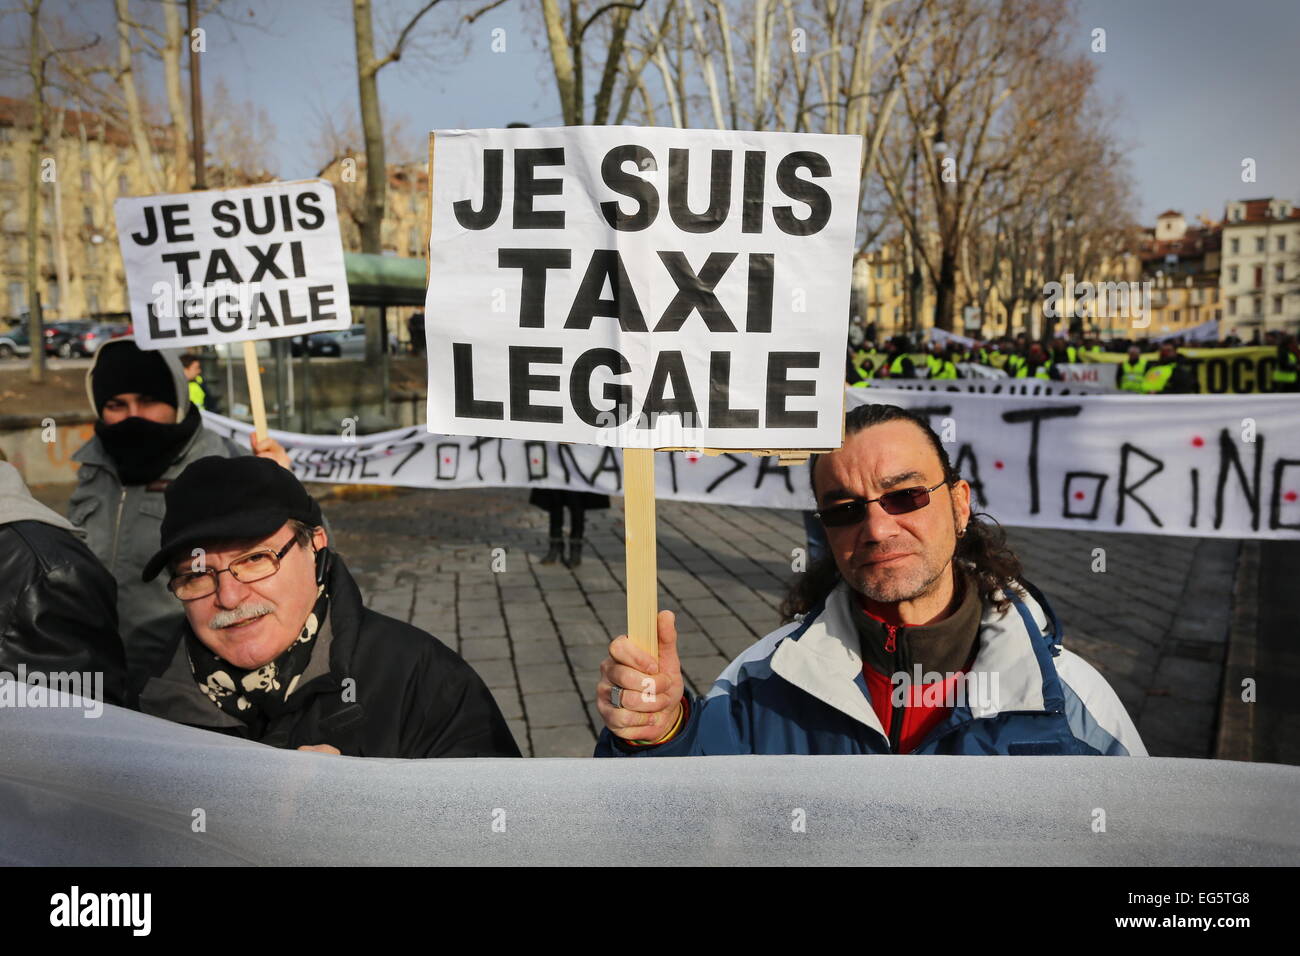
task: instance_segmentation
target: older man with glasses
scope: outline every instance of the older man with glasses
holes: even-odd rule
[[[844,447],[813,459],[809,473],[831,553],[797,578],[782,609],[786,623],[734,659],[703,698],[684,695],[672,613],[660,612],[657,662],[622,635],[612,642],[597,687],[597,705],[606,726],[597,745],[596,756],[674,756],[728,754],[973,754],[1146,755],[1142,742],[1114,690],[1088,663],[1062,647],[1061,629],[1045,598],[1021,577],[1021,566],[998,527],[971,514],[969,484],[957,475],[940,440],[924,419],[894,405],[861,405],[847,414]]]
[[[137,704],[144,713],[281,747],[357,756],[418,758],[521,755],[506,722],[481,678],[454,652],[426,632],[363,607],[360,591],[340,557],[331,551],[319,507],[291,473],[267,459],[206,457],[190,465],[167,488],[160,549],[144,567],[145,581],[167,569],[169,590],[185,611],[183,633],[170,663],[143,686]]]

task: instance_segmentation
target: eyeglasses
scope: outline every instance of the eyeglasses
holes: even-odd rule
[[[910,513],[927,506],[930,501],[930,493],[949,482],[945,480],[930,488],[918,487],[897,490],[889,492],[875,499],[854,499],[825,509],[814,514],[825,527],[842,527],[859,523],[864,519],[868,505],[878,502],[887,514],[896,515]]]
[[[189,601],[208,596],[217,591],[219,574],[229,572],[235,580],[247,584],[268,578],[279,570],[280,562],[297,541],[296,536],[277,552],[270,548],[262,549],[234,558],[226,568],[219,570],[208,569],[172,575],[167,587],[175,597],[182,601]]]

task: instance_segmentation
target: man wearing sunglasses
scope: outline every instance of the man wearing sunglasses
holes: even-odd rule
[[[137,704],[144,713],[281,747],[357,756],[406,757],[521,756],[507,724],[481,678],[455,653],[426,632],[365,608],[356,584],[341,559],[330,550],[319,507],[291,473],[268,459],[207,457],[192,464],[167,487],[160,548],[143,569],[146,581],[166,570],[169,590],[186,617],[182,635],[170,663],[143,686]]]
[[[894,405],[860,405],[847,415],[843,449],[813,458],[809,473],[831,554],[798,576],[782,609],[787,623],[734,659],[703,699],[684,694],[672,613],[660,612],[657,663],[622,635],[612,642],[597,687],[597,706],[606,725],[596,749],[596,756],[742,754],[961,754],[1146,755],[1142,742],[1115,692],[1090,665],[1061,646],[1061,628],[1042,594],[1021,579],[1021,567],[999,528],[971,514],[969,485],[955,473],[939,438],[924,419]]]

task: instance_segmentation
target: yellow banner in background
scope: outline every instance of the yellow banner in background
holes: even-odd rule
[[[1179,348],[1179,354],[1191,359],[1196,368],[1201,394],[1241,394],[1273,391],[1271,377],[1276,361],[1276,351],[1269,347],[1250,346],[1234,348]],[[1103,352],[1098,354],[1085,352],[1084,361],[1090,362],[1119,363],[1127,358],[1126,353]],[[1153,360],[1159,355],[1155,350],[1142,354],[1144,359]]]

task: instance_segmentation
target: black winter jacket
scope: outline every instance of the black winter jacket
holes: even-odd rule
[[[118,630],[115,580],[73,532],[36,520],[21,520],[0,524],[0,670],[15,675],[19,664],[24,664],[29,672],[103,672],[103,702],[121,705],[125,698],[125,654]]]
[[[495,701],[477,673],[451,649],[424,631],[363,607],[359,588],[336,553],[329,573],[329,626],[317,635],[318,644],[287,709],[255,738],[248,724],[222,711],[196,686],[183,639],[177,641],[169,666],[145,684],[137,700],[141,712],[193,726],[257,740],[271,746],[293,749],[306,745],[330,744],[347,756],[417,758],[456,757],[520,757],[520,752]]]

